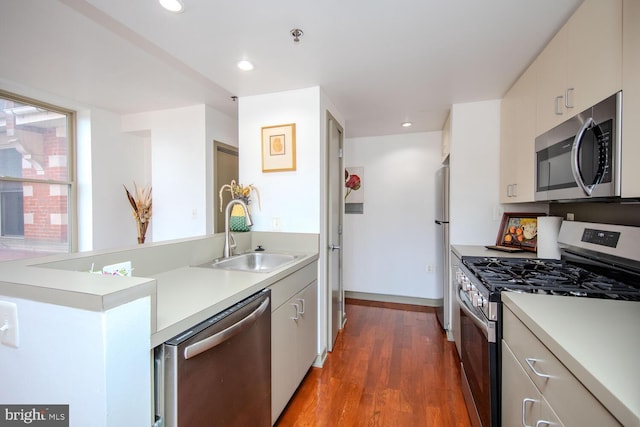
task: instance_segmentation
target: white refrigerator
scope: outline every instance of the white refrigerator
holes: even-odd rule
[[[436,282],[442,295],[443,303],[436,311],[438,321],[444,330],[449,330],[450,326],[450,317],[451,305],[449,264],[450,266],[449,227],[449,166],[444,166],[436,172],[435,210],[436,238],[436,251],[437,261],[435,270],[436,274]]]

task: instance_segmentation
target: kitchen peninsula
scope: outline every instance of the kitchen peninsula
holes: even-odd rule
[[[250,232],[235,234],[239,252],[248,251],[261,244],[267,251],[296,253],[300,256],[293,262],[270,273],[251,273],[192,267],[221,256],[224,236],[216,235],[143,245],[120,250],[79,253],[0,263],[0,300],[16,306],[18,339],[15,345],[0,345],[0,375],[3,379],[0,402],[4,404],[69,404],[70,426],[152,425],[152,348],[261,289],[271,286],[303,268],[317,275],[318,234]],[[133,277],[116,277],[90,273],[107,265],[131,260]]]

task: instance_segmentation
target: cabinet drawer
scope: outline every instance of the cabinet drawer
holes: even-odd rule
[[[520,320],[505,306],[503,312],[503,338],[525,371],[555,411],[564,425],[569,426],[616,426],[620,425],[616,420],[600,403]]]
[[[271,289],[272,308],[271,311],[273,312],[285,302],[294,295],[299,292],[312,282],[317,279],[317,262],[313,262],[278,281],[268,288]]]
[[[502,426],[541,426],[564,427],[558,417],[525,372],[504,340],[502,340]]]

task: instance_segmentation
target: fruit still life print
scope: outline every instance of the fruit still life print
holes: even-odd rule
[[[498,241],[495,245],[499,245],[522,248],[522,250],[535,251],[537,247],[537,217],[530,217],[518,216],[518,212],[511,214],[505,214],[502,223],[498,237]]]

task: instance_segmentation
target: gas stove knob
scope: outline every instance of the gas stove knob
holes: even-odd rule
[[[476,286],[473,284],[471,284],[471,291],[474,292],[477,290]]]
[[[472,293],[472,303],[474,307],[479,307],[481,304],[481,295],[478,293]]]
[[[480,302],[479,307],[487,307],[488,303],[488,301],[484,296],[480,296]]]

